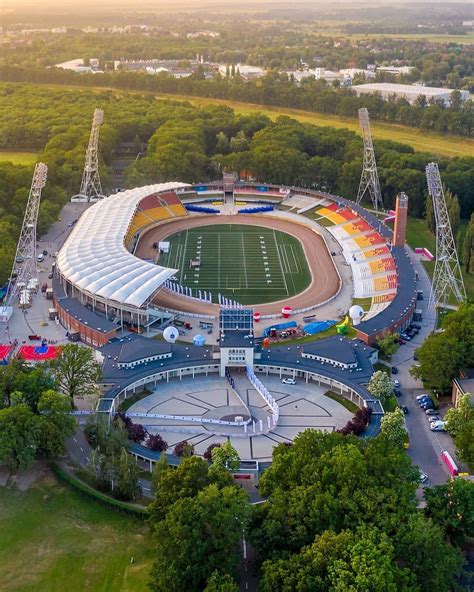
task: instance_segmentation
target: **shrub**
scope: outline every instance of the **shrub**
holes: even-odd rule
[[[347,422],[347,424],[337,431],[343,435],[349,435],[353,434],[357,436],[363,433],[369,421],[372,414],[372,409],[367,407],[363,407],[358,409],[351,420]]]
[[[149,435],[149,436],[146,442],[146,446],[151,450],[155,451],[162,452],[166,451],[168,447],[168,443],[158,434]]]
[[[141,443],[145,440],[147,433],[144,427],[140,424],[135,424],[132,422],[130,422],[126,429],[127,429],[129,439],[137,443]]]
[[[203,456],[206,460],[211,461],[212,459],[212,450],[221,446],[219,443],[213,443],[207,448],[203,455]]]
[[[194,454],[194,445],[185,440],[181,442],[180,442],[175,446],[174,450],[174,454],[177,456],[182,457],[186,457],[193,456]]]

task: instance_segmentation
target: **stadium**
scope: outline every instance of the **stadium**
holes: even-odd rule
[[[270,462],[274,445],[289,441],[306,428],[330,431],[341,429],[352,419],[348,409],[370,409],[365,435],[377,434],[384,409],[366,390],[377,359],[376,340],[388,331],[402,331],[413,319],[417,298],[415,273],[404,245],[408,201],[403,195],[398,198],[396,211],[383,219],[351,201],[317,191],[279,186],[245,183],[227,179],[207,184],[161,183],[120,192],[87,207],[57,255],[52,284],[57,315],[70,336],[95,348],[103,367],[103,394],[96,411],[112,415],[121,410],[133,421],[142,423],[149,434],[165,434],[172,462],[174,446],[186,438],[202,456],[209,445],[230,440],[243,461],[243,471],[251,475]],[[152,464],[160,456],[145,446],[132,443],[130,452]],[[349,328],[354,339],[345,338]],[[395,221],[393,233],[388,221]]]
[[[92,345],[105,343],[113,332],[125,329],[152,336],[167,320],[183,319],[185,326],[198,318],[214,328],[211,339],[217,339],[217,321],[220,305],[252,306],[257,314],[256,336],[275,323],[286,309],[298,326],[308,317],[337,322],[355,303],[363,308],[364,314],[356,328],[358,338],[371,345],[388,330],[403,330],[411,321],[416,303],[415,274],[403,246],[404,236],[393,245],[391,229],[372,213],[348,200],[319,192],[267,185],[235,184],[230,188],[217,182],[210,185],[160,184],[123,191],[95,204],[83,214],[58,255],[54,287],[62,321]],[[74,323],[74,309],[69,320],[66,298],[76,299],[91,312],[105,317],[99,332],[93,333],[93,324]]]

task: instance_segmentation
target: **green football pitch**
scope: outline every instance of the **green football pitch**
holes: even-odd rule
[[[170,252],[160,258],[160,264],[180,270],[176,275],[178,283],[192,288],[194,295],[198,295],[198,290],[205,290],[212,293],[213,302],[217,302],[219,293],[242,304],[250,304],[272,302],[290,297],[304,290],[310,283],[311,277],[301,243],[295,238],[283,232],[270,229],[246,225],[233,225],[226,224],[200,227],[182,231],[167,238],[170,243]]]

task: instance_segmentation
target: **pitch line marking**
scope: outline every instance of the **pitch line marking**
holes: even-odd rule
[[[242,232],[241,234],[242,253],[243,261],[244,273],[246,288],[247,289],[249,288],[248,284],[247,271],[246,261],[245,254],[244,237],[244,235]]]
[[[280,270],[282,274],[286,292],[286,296],[288,296],[289,295],[288,288],[286,280],[286,277],[283,271],[283,268],[280,254],[278,246],[278,242],[277,242],[275,230],[273,230],[273,236],[276,248],[277,253],[280,267]]]

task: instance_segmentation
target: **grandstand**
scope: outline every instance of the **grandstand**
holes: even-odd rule
[[[354,282],[354,298],[371,298],[371,305],[364,318],[367,320],[377,315],[388,306],[397,292],[398,282],[395,262],[389,249],[386,245],[386,239],[370,225],[368,221],[347,206],[336,203],[319,206],[314,213],[314,218],[318,221],[325,220],[324,225],[342,247],[345,259],[352,269]]]
[[[175,191],[168,191],[163,193],[155,193],[147,196],[141,200],[137,207],[126,236],[125,243],[128,248],[133,251],[131,247],[143,230],[159,222],[187,215],[187,211]]]
[[[104,311],[107,317],[111,309],[117,314],[125,311],[139,315],[138,309],[146,304],[163,284],[175,274],[177,270],[161,267],[139,259],[131,254],[126,246],[147,227],[165,220],[187,215],[175,190],[184,190],[187,186],[181,183],[164,183],[129,190],[113,195],[90,207],[81,217],[58,254],[56,271],[66,296],[80,297],[82,304]]]

